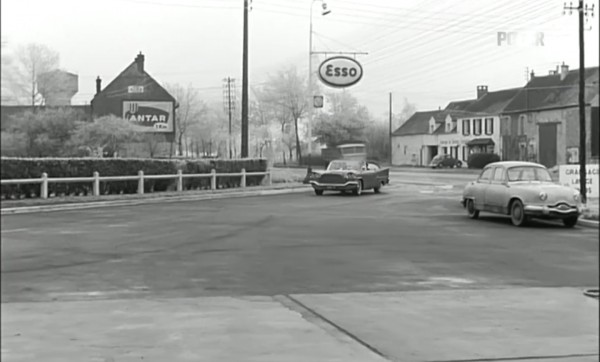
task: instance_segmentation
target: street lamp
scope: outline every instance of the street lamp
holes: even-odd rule
[[[312,61],[313,49],[312,45],[313,25],[313,7],[315,2],[320,1],[322,4],[322,10],[321,15],[324,16],[332,12],[327,9],[327,5],[324,0],[312,0],[310,10],[310,16],[309,39],[309,55],[308,70],[309,74],[308,79],[309,101],[309,111],[307,127],[308,139],[308,148],[309,158],[312,153],[312,125],[313,111],[314,105],[312,101],[313,92],[312,81]]]

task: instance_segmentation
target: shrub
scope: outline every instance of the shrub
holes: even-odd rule
[[[492,153],[474,153],[469,156],[467,163],[468,163],[468,168],[475,169],[480,169],[484,168],[487,164],[500,161],[500,156],[496,154]]]
[[[219,173],[239,173],[243,167],[248,172],[264,172],[267,168],[267,161],[263,159],[223,160],[168,160],[146,159],[90,158],[14,158],[2,157],[0,164],[1,179],[21,179],[40,178],[44,171],[51,178],[63,177],[67,178],[84,177],[92,177],[95,170],[102,176],[136,176],[140,170],[146,175],[176,174],[181,169],[184,174],[209,174],[213,168]],[[49,186],[49,194],[62,195],[87,195],[92,193],[92,182],[60,183],[51,182]],[[2,185],[0,193],[4,199],[31,197],[39,197],[40,188],[39,184]],[[130,181],[113,181],[100,183],[100,194],[131,194],[137,192],[138,180]],[[144,184],[144,191],[149,192],[176,190],[176,179],[145,179]],[[183,189],[210,189],[210,177],[201,178],[184,178]],[[240,187],[240,177],[217,177],[217,188]],[[248,176],[246,180],[246,186],[259,185],[265,176]]]

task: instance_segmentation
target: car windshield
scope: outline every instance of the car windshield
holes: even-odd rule
[[[333,161],[328,165],[328,170],[333,171],[344,170],[360,170],[361,166],[361,163],[357,161]]]
[[[508,180],[512,182],[521,181],[530,181],[551,182],[552,178],[547,170],[543,168],[539,167],[519,166],[521,167],[517,167],[509,168],[507,172]]]
[[[433,162],[441,161],[444,157],[444,155],[438,155],[436,156],[432,159],[432,163]]]

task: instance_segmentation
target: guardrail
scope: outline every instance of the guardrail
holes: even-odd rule
[[[177,174],[157,175],[144,175],[144,171],[139,171],[137,176],[105,176],[101,177],[98,172],[94,172],[92,177],[62,178],[49,178],[47,173],[42,173],[41,178],[31,179],[12,179],[0,180],[0,185],[27,184],[31,184],[40,183],[40,198],[44,199],[48,198],[48,183],[55,183],[84,182],[92,182],[93,196],[100,196],[100,182],[115,181],[125,181],[138,180],[138,185],[137,194],[144,194],[144,180],[159,179],[177,179],[177,192],[183,192],[183,178],[211,178],[211,190],[217,190],[217,177],[241,177],[240,187],[245,189],[247,176],[267,176],[266,184],[270,186],[272,182],[271,171],[261,172],[247,172],[243,168],[240,173],[225,173],[217,174],[215,169],[211,169],[211,173],[195,174],[185,174],[179,169]]]

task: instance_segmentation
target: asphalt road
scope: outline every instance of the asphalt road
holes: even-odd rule
[[[458,202],[461,188],[473,175],[457,175],[393,173],[391,185],[378,195],[368,192],[360,196],[329,194],[319,197],[310,191],[298,194],[133,206],[2,216],[2,302],[168,297],[226,296],[424,290],[509,288],[514,287],[589,287],[598,285],[598,230],[586,228],[564,229],[561,224],[540,222],[524,228],[514,228],[506,217],[484,215],[478,220],[469,220]]]

